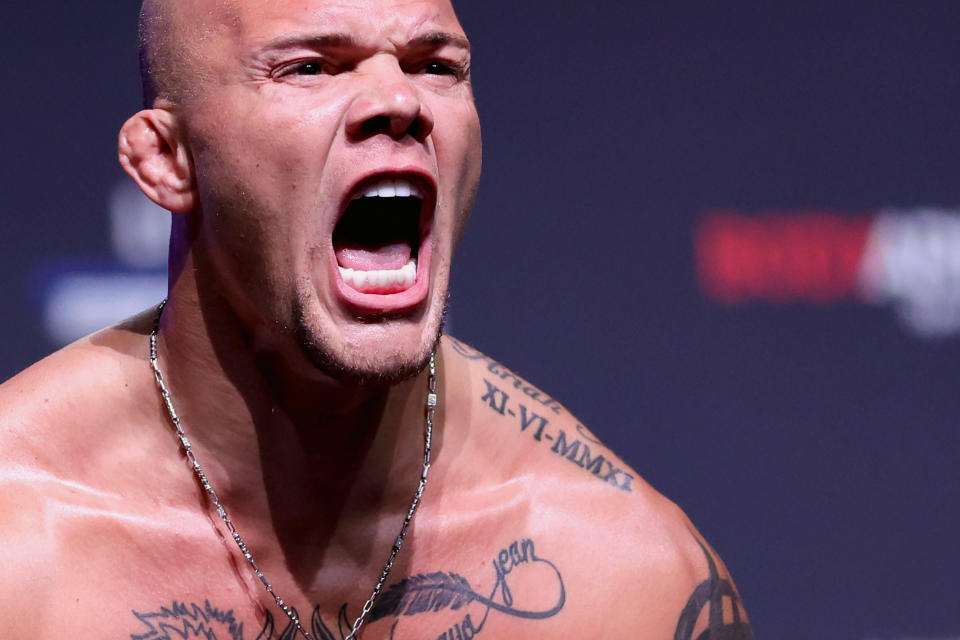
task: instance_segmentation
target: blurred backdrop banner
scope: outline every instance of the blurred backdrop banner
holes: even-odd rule
[[[605,3],[486,0],[457,7],[474,45],[474,86],[484,127],[485,159],[479,202],[456,262],[448,330],[557,397],[656,488],[680,504],[722,555],[738,583],[758,638],[960,639],[956,578],[960,570],[960,345],[960,2],[921,2]],[[158,210],[126,180],[116,163],[116,131],[139,106],[135,28],[138,3],[55,3],[44,0],[2,10],[2,220],[0,377],[7,378],[64,343],[158,302],[164,296],[168,214]]]

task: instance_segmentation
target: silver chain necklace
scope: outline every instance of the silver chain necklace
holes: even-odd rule
[[[198,480],[245,558],[264,587],[306,640],[316,640],[303,626],[296,611],[277,595],[272,585],[265,576],[235,526],[202,468],[182,427],[158,363],[158,348],[157,343],[161,317],[167,300],[163,300],[158,307],[155,321],[150,336],[150,363],[168,414],[177,434],[187,461],[191,464]],[[422,497],[431,464],[431,454],[434,412],[437,405],[435,354],[431,353],[429,364],[428,389],[425,405],[425,430],[423,463],[418,485],[414,496],[376,585],[349,633],[343,640],[354,640],[381,592],[403,543]]]

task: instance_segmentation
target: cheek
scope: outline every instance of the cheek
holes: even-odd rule
[[[456,203],[456,217],[454,231],[454,243],[458,244],[463,233],[468,219],[475,202],[482,166],[482,141],[480,124],[475,110],[471,109],[463,115],[465,126],[460,130],[461,138],[458,151],[460,158],[457,168],[458,189]]]
[[[296,255],[303,252],[290,244],[290,238],[294,236],[289,228],[285,228],[269,217],[263,217],[262,212],[238,205],[229,210],[210,215],[204,212],[203,225],[203,235],[199,249],[211,255],[216,265],[216,277],[221,280],[231,281],[233,285],[248,293],[276,288],[277,284],[284,279],[284,274],[292,273]]]
[[[469,125],[465,128],[466,136],[465,146],[467,158],[466,162],[465,173],[471,178],[471,182],[475,184],[479,179],[482,162],[482,141],[481,128],[478,115],[475,110],[472,110]]]
[[[301,237],[317,226],[316,215],[322,204],[318,198],[329,172],[325,171],[330,149],[336,134],[328,113],[320,109],[298,109],[288,100],[278,100],[269,108],[240,110],[236,108],[226,109],[219,121],[211,124],[197,139],[195,161],[198,189],[207,217],[215,217],[210,222],[219,226],[224,222],[215,218],[230,217],[232,229],[227,229],[239,243],[258,237]],[[299,235],[289,232],[290,228],[299,226]]]
[[[219,106],[205,105],[205,117],[196,131],[199,144],[212,167],[221,167],[220,177],[244,190],[261,191],[260,197],[280,194],[298,196],[306,185],[316,186],[338,133],[341,108],[337,101],[323,100],[320,95],[303,90],[286,91],[262,87],[231,92],[217,101]],[[280,207],[283,203],[274,201],[273,206]]]
[[[198,188],[201,194],[200,220],[201,232],[197,249],[209,255],[215,266],[217,279],[238,288],[247,296],[263,297],[265,291],[288,289],[289,283],[303,267],[309,242],[318,225],[309,215],[314,209],[315,196],[299,176],[276,171],[268,159],[247,153],[233,158],[221,154],[214,158],[201,156],[197,158]]]
[[[450,104],[442,104],[434,107],[437,123],[434,130],[433,139],[441,173],[448,179],[454,179],[456,184],[447,185],[463,193],[474,192],[479,179],[482,157],[482,145],[479,118],[472,102],[457,101]]]

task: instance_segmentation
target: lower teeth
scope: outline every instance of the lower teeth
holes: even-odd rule
[[[357,270],[350,268],[339,267],[340,273],[343,280],[347,285],[361,292],[368,293],[390,293],[403,291],[411,287],[416,280],[417,270],[416,260],[412,259],[400,269],[390,270]]]

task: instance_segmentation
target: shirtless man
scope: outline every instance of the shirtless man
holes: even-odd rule
[[[148,196],[173,214],[168,303],[58,351],[5,384],[0,391],[0,554],[0,634],[5,640],[48,638],[347,638],[359,617],[359,638],[465,640],[473,638],[752,639],[742,604],[722,563],[676,506],[655,492],[553,399],[462,342],[439,336],[452,255],[472,205],[480,171],[480,130],[470,85],[470,46],[448,0],[147,0],[143,14],[146,108],[123,125],[119,141],[120,163]],[[423,473],[427,415],[433,416],[431,463],[422,503],[405,535],[398,536]],[[171,402],[166,408],[149,359],[151,334],[157,321],[157,363]],[[395,545],[400,551],[373,607],[363,610]],[[430,355],[435,349],[436,397],[431,394]],[[185,438],[178,437],[171,412],[178,413]]]

